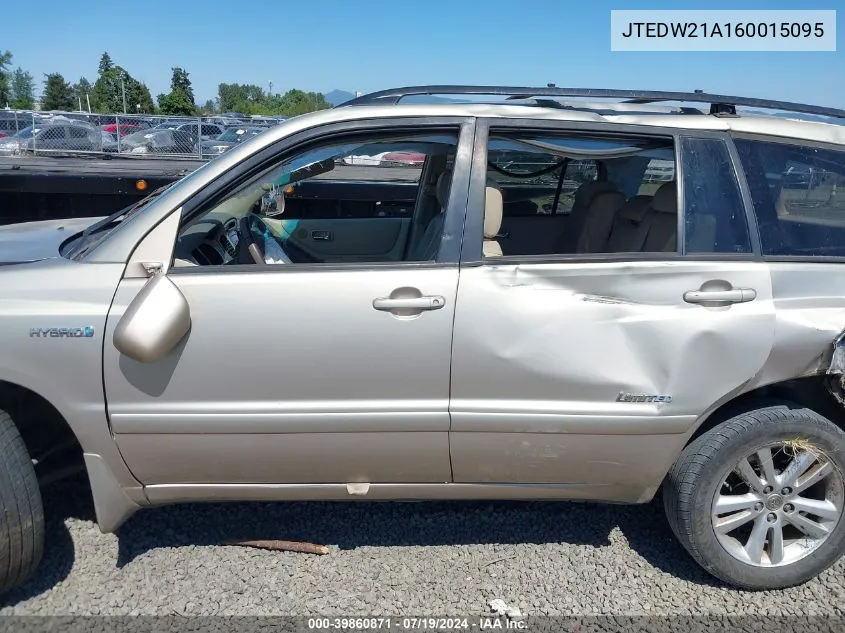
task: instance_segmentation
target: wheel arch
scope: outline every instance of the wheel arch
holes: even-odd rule
[[[94,411],[77,411],[74,416],[72,408],[49,388],[20,376],[11,379],[0,377],[0,407],[10,414],[22,437],[32,459],[37,460],[58,455],[64,458],[81,460],[80,468],[86,471],[92,494],[98,525],[102,532],[113,532],[138,509],[148,503],[141,484],[134,478],[120,455],[109,430],[104,407],[101,418]],[[41,483],[48,483],[55,478],[48,473]]]
[[[836,400],[827,387],[828,376],[823,374],[770,383],[737,395],[720,404],[714,405],[709,412],[700,417],[692,428],[683,446],[683,449],[703,434],[734,416],[765,406],[770,406],[776,402],[793,403],[812,410],[828,419],[845,431],[845,408]]]

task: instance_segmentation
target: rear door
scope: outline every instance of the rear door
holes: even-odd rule
[[[561,156],[579,157],[579,147],[607,152],[599,158],[617,180],[635,183],[622,192],[628,199],[646,192],[651,216],[641,217],[628,207],[614,227],[613,247],[589,254],[512,254],[493,258],[481,256],[485,185],[496,177],[485,169],[486,156],[475,155],[455,321],[452,369],[450,448],[455,482],[567,484],[569,496],[632,502],[653,493],[697,418],[718,401],[743,388],[767,359],[773,339],[774,321],[770,274],[755,253],[729,145],[724,136],[673,133],[651,137],[624,127],[602,126],[601,132],[618,132],[619,138],[608,142],[590,132],[528,122],[479,126],[476,147],[510,142],[515,149],[557,146]],[[680,181],[661,192],[659,183],[649,187],[645,167],[654,158],[680,165]],[[621,171],[625,165],[643,165],[636,179]]]

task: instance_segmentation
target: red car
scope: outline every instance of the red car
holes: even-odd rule
[[[381,162],[406,164],[416,166],[422,165],[425,159],[425,155],[421,153],[406,151],[398,151],[396,152],[389,152],[382,157]]]
[[[120,136],[123,137],[143,129],[146,129],[146,126],[130,123],[121,123],[119,126],[120,132]],[[118,130],[118,124],[107,124],[100,127],[103,131],[112,135],[116,135]]]

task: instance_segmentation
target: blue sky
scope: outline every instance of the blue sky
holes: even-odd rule
[[[278,93],[293,87],[324,92],[337,88],[354,92],[421,83],[455,83],[541,85],[551,82],[568,87],[647,89],[717,92],[798,101],[845,108],[845,53],[839,44],[837,52],[672,53],[610,52],[610,9],[836,9],[841,2],[755,1],[650,2],[589,0],[424,0],[420,1],[350,0],[253,0],[238,2],[180,0],[129,2],[97,0],[76,0],[40,8],[16,25],[6,26],[0,47],[14,53],[13,67],[20,66],[35,75],[40,93],[44,73],[60,72],[71,82],[82,76],[95,81],[98,61],[104,49],[134,76],[147,83],[154,96],[168,90],[172,65],[188,69],[199,102],[215,96],[219,82],[257,83]],[[837,16],[837,31],[841,30],[844,9]]]

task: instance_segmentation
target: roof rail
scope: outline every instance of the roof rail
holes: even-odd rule
[[[528,99],[534,97],[581,97],[625,99],[630,103],[650,103],[672,101],[710,104],[710,114],[736,114],[736,106],[769,109],[845,119],[845,110],[834,108],[783,101],[713,94],[697,90],[693,92],[676,92],[606,89],[560,88],[550,84],[545,87],[450,85],[433,85],[411,86],[373,92],[352,99],[335,107],[388,104],[395,105],[404,97],[420,95],[496,95],[505,96],[509,99]]]

